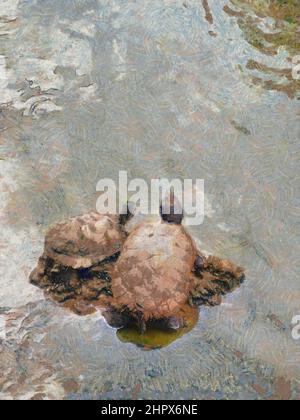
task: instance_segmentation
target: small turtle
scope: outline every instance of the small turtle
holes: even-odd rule
[[[169,203],[169,212],[165,212],[165,207],[161,205],[161,217],[145,220],[131,232],[124,244],[121,254],[113,270],[111,288],[113,297],[111,309],[104,314],[108,322],[115,327],[120,327],[130,323],[136,323],[142,332],[145,332],[147,324],[159,323],[168,329],[177,329],[183,327],[185,323],[181,313],[181,307],[187,303],[195,290],[199,290],[199,283],[205,259],[203,255],[199,252],[193,239],[182,225],[183,211],[179,212],[177,203],[175,213],[174,196]]]
[[[84,269],[92,266],[119,252],[124,239],[124,234],[120,228],[119,217],[111,215],[103,215],[96,213],[92,213],[72,218],[66,222],[60,223],[51,228],[46,236],[45,245],[45,253],[52,259],[63,266],[70,267],[77,269]]]
[[[91,213],[72,218],[64,222],[57,224],[50,229],[46,235],[44,251],[37,267],[31,274],[30,279],[31,283],[40,287],[50,294],[53,299],[61,303],[80,297],[89,300],[96,300],[101,292],[109,290],[108,283],[110,278],[106,268],[117,259],[126,236],[121,222],[125,222],[124,215],[122,221],[118,216]]]

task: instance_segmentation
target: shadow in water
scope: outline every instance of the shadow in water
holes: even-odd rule
[[[164,330],[156,326],[150,326],[143,335],[142,335],[136,327],[128,327],[122,328],[117,331],[117,336],[122,343],[131,343],[136,345],[144,350],[153,350],[162,348],[168,346],[188,333],[197,325],[199,318],[199,309],[188,305],[186,305],[181,308],[181,312],[186,324],[184,327],[177,330]]]

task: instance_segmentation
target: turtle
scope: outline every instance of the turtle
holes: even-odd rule
[[[59,223],[50,228],[46,235],[43,255],[40,258],[37,266],[30,276],[31,283],[44,289],[47,294],[60,303],[74,300],[76,311],[81,314],[85,314],[95,311],[88,305],[84,304],[83,300],[88,301],[96,300],[103,291],[109,294],[108,282],[110,281],[108,270],[111,264],[117,259],[126,236],[123,225],[126,221],[125,216],[102,214],[92,212],[87,214],[80,215]]]
[[[49,230],[45,240],[45,253],[59,264],[76,269],[86,269],[114,255],[120,251],[122,243],[124,239],[124,234],[121,229],[120,221],[118,215],[111,215],[94,213],[91,213],[72,218],[65,222],[59,223]]]
[[[158,324],[166,329],[178,329],[185,326],[185,321],[181,309],[184,304],[218,304],[216,297],[224,294],[243,280],[244,270],[227,261],[214,258],[207,259],[198,249],[192,237],[183,226],[183,210],[175,212],[175,199],[171,195],[169,211],[165,212],[166,206],[160,206],[160,216],[148,219],[140,223],[129,235],[123,245],[121,253],[113,269],[111,285],[112,298],[109,310],[103,314],[110,325],[119,328],[133,323],[138,327],[141,333],[145,333],[148,325]],[[232,286],[228,283],[232,279]]]

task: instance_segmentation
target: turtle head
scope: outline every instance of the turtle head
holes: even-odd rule
[[[121,226],[125,226],[127,222],[128,222],[134,217],[134,213],[133,204],[129,202],[127,202],[123,207],[121,214],[119,216],[119,222]]]
[[[171,189],[170,193],[161,204],[160,207],[160,214],[163,221],[167,223],[180,225],[183,221],[184,215],[183,209],[179,201],[176,197],[174,191],[174,189]]]

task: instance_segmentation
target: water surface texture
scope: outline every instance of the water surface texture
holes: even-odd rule
[[[300,313],[299,240],[300,131],[299,86],[293,67],[299,49],[299,1],[173,0],[0,0],[0,323],[0,399],[67,399],[145,398],[248,399],[300,399],[300,342],[292,339],[292,318]],[[204,178],[206,194],[206,215],[204,224],[190,230],[203,251],[231,259],[247,268],[247,280],[242,287],[225,299],[219,308],[201,309],[198,325],[191,331],[161,350],[145,351],[128,342],[121,342],[113,329],[108,327],[99,313],[81,318],[45,299],[42,292],[29,284],[28,277],[42,251],[45,232],[51,224],[72,215],[95,209],[97,181],[102,178],[118,179],[118,170],[127,170],[130,178]]]

